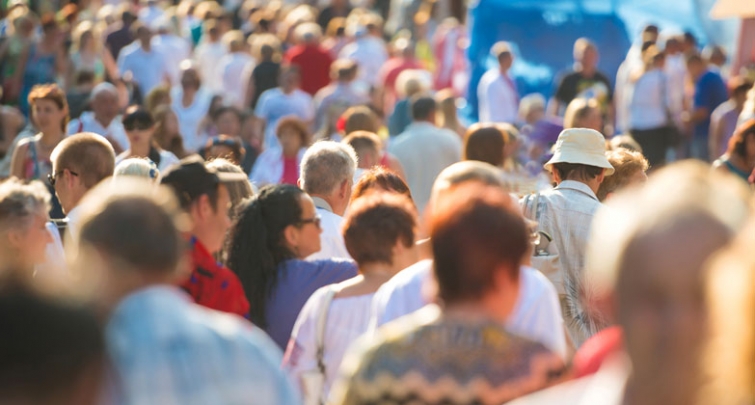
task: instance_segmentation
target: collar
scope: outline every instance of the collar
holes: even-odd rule
[[[195,236],[191,236],[190,242],[192,247],[192,256],[194,263],[195,267],[201,267],[209,271],[213,270],[221,266],[203,244]]]
[[[313,201],[316,208],[322,209],[327,211],[333,214],[333,210],[329,203],[320,197],[312,196]]]
[[[563,190],[565,189],[574,190],[582,193],[597,201],[599,201],[597,197],[590,187],[583,183],[578,181],[570,180],[563,180],[560,184],[556,186],[555,190]]]

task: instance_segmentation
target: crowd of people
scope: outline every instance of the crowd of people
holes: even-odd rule
[[[751,189],[755,179],[755,71],[729,72],[725,50],[714,45],[700,49],[694,36],[645,27],[614,78],[598,70],[599,49],[588,37],[574,42],[574,66],[558,75],[550,101],[540,94],[521,94],[511,68],[517,61],[516,43],[491,43],[489,66],[476,88],[469,89],[463,2],[318,0],[308,2],[240,0],[41,1],[11,0],[0,8],[0,338],[0,404],[416,404],[739,404],[755,402],[752,361],[755,266],[747,247],[755,241]],[[467,92],[477,93],[479,116],[472,119],[461,112]]]

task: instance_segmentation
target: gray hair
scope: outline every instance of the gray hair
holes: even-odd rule
[[[302,189],[310,195],[330,195],[342,182],[353,178],[357,165],[358,160],[355,150],[349,145],[331,141],[319,141],[310,147],[303,156],[300,168],[300,180]]]
[[[117,178],[121,176],[133,176],[145,178],[155,182],[159,181],[160,172],[155,164],[150,160],[142,158],[130,158],[122,160],[115,168],[114,173],[114,178]]]
[[[102,82],[94,87],[91,92],[91,99],[95,99],[101,94],[109,93],[113,95],[118,96],[118,91],[116,87],[112,84],[107,82]]]
[[[33,181],[27,184],[15,178],[12,178],[0,183],[0,232],[4,233],[12,229],[22,229],[28,227],[33,216],[40,210],[49,211],[50,207],[51,196],[44,184],[39,181]]]

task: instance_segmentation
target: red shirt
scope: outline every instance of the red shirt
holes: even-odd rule
[[[284,165],[283,176],[282,174],[281,184],[297,185],[299,175],[298,158],[296,157],[291,158],[283,157]]]
[[[198,304],[212,309],[239,315],[248,319],[250,306],[242,286],[235,273],[219,264],[196,237],[191,239],[193,269],[190,278],[181,286],[194,300]]]
[[[287,51],[283,60],[292,65],[298,66],[301,74],[301,89],[313,96],[317,93],[316,92],[330,83],[330,69],[333,59],[329,52],[315,45],[303,46],[305,45],[297,45]]]

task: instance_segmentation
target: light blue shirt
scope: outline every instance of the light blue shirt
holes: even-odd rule
[[[242,318],[201,307],[191,302],[188,296],[175,287],[165,285],[147,288],[129,295],[116,307],[106,327],[106,343],[114,370],[114,404],[162,404],[300,404],[298,395],[280,368],[282,357],[280,351],[264,333]]]

